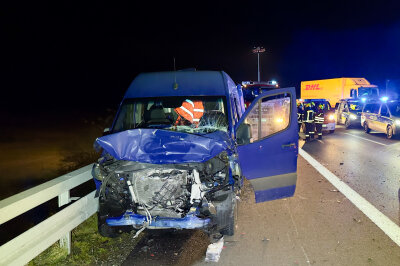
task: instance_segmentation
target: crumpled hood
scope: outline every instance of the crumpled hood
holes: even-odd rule
[[[214,157],[223,151],[231,147],[232,143],[227,133],[219,131],[202,136],[177,132],[157,129],[133,129],[101,137],[96,139],[96,143],[102,147],[107,152],[115,158],[119,160],[126,160],[144,163],[161,164],[185,163],[192,162],[204,162]]]

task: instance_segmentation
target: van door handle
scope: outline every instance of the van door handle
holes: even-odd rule
[[[290,143],[288,144],[284,144],[281,146],[283,149],[288,148],[296,147],[296,144],[294,143]]]

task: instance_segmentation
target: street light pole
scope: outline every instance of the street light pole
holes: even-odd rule
[[[252,49],[253,53],[257,53],[258,63],[258,82],[260,82],[260,65],[259,54],[265,52],[265,48],[261,47],[254,47],[253,51]]]

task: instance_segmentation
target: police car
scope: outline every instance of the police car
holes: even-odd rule
[[[342,99],[337,103],[337,107],[335,112],[336,114],[336,120],[337,124],[341,124],[345,125],[346,129],[347,129],[352,126],[359,126],[361,121],[361,115],[362,109],[364,105],[364,101],[361,99],[347,98],[349,99]]]
[[[316,109],[320,104],[324,104],[324,110],[323,108],[324,114],[324,123],[322,129],[323,131],[327,131],[332,134],[335,130],[335,109],[332,108],[329,102],[325,99],[304,99],[304,104],[309,103],[314,103]]]
[[[372,130],[379,132],[386,133],[388,139],[394,138],[393,136],[400,135],[400,101],[387,101],[384,96],[381,101],[372,103],[367,103],[364,107],[361,116],[361,124],[363,127],[365,132],[368,133]]]

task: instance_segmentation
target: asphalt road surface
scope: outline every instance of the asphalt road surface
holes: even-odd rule
[[[225,237],[225,242],[218,265],[400,265],[400,248],[380,229],[352,203],[299,155],[298,164],[298,180],[295,196],[291,198],[256,204],[251,186],[246,182],[239,206],[239,217],[236,229],[236,234],[232,237]],[[346,130],[340,127],[333,134],[325,135],[322,141],[316,140],[306,143],[303,149],[393,221],[399,225],[400,151],[400,140],[387,140],[383,134],[365,134],[362,130],[356,129]],[[208,241],[207,236],[199,231],[147,234],[131,253],[123,265],[210,265],[204,261]]]
[[[387,139],[385,134],[379,133],[374,133],[366,134],[362,129],[353,129],[347,130],[343,128],[338,128],[335,133],[327,136],[321,141],[313,141],[305,144],[303,149],[342,180],[347,183],[350,187],[366,199],[399,226],[400,222],[399,204],[400,182],[400,140],[391,140]]]

